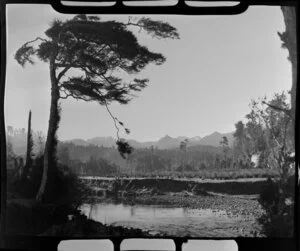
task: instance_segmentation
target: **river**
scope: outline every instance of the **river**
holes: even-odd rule
[[[109,225],[137,228],[147,231],[151,234],[165,234],[169,236],[212,237],[222,237],[253,236],[252,230],[253,232],[255,229],[255,219],[240,215],[230,215],[224,210],[199,209],[179,208],[175,208],[153,205],[149,206],[133,205],[125,205],[121,203],[117,204],[107,203],[88,204],[83,204],[81,207],[81,211],[89,218],[98,222]]]

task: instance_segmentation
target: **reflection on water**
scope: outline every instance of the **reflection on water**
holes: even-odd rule
[[[99,203],[97,204],[85,204],[81,206],[82,212],[91,219],[108,225],[112,225],[137,228],[155,233],[162,233],[171,236],[184,236],[188,235],[194,237],[222,237],[245,236],[249,236],[250,231],[249,227],[253,222],[240,216],[229,216],[224,210],[199,209],[177,208],[168,208],[157,206],[146,206],[134,205],[134,206],[119,204]]]

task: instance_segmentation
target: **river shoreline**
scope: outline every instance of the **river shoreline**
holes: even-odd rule
[[[98,179],[94,181],[81,205],[86,204],[92,205],[97,204],[122,204],[126,206],[140,206],[176,209],[176,208],[192,210],[212,210],[213,214],[221,211],[225,212],[226,216],[220,218],[231,224],[230,229],[225,229],[218,231],[217,237],[233,237],[239,236],[248,237],[260,236],[257,220],[264,213],[258,201],[258,195],[263,187],[265,181],[259,181],[253,182],[247,181],[243,182],[199,183],[194,181],[174,180],[148,179],[125,180],[121,181],[117,179],[112,180],[102,179]],[[10,222],[8,229],[9,233],[16,234],[38,236],[46,236],[91,237],[117,237],[122,236],[131,237],[176,236],[177,232],[172,235],[173,232],[160,232],[137,225],[118,225],[118,222],[113,226],[104,222],[98,221],[85,214],[80,210],[80,205],[77,209],[51,204],[38,204],[34,200],[16,199],[12,199],[8,201],[8,222]],[[209,237],[205,231],[199,233],[194,231],[191,235],[193,237]],[[99,196],[99,194],[95,194],[95,188],[102,192],[105,191],[105,196]],[[117,185],[117,190],[108,190]],[[222,229],[222,224],[217,228]],[[213,220],[218,221],[217,217]],[[229,232],[232,236],[228,236]]]
[[[222,231],[222,225],[218,227],[218,235],[214,235],[213,230],[202,230],[201,228],[198,235],[194,230],[189,232],[191,237],[262,237],[260,234],[260,226],[256,220],[264,213],[258,201],[254,198],[245,196],[244,198],[232,196],[208,195],[209,196],[197,195],[192,195],[182,192],[180,193],[169,193],[161,195],[143,195],[135,197],[119,198],[106,198],[104,199],[92,197],[86,200],[86,204],[91,205],[99,205],[100,209],[102,204],[104,209],[107,204],[123,205],[134,208],[145,207],[156,208],[157,212],[161,207],[164,211],[166,208],[175,209],[185,209],[201,213],[201,210],[212,210],[212,216],[211,220],[218,224],[224,220],[224,227]],[[173,232],[171,230],[166,232],[162,231],[161,233],[171,236]],[[177,231],[176,233],[183,234],[181,231]],[[122,221],[120,221],[120,225],[122,225]],[[119,225],[117,221],[115,225]],[[136,225],[134,221],[132,225]],[[86,214],[89,214],[87,210]]]
[[[125,235],[129,237],[145,237],[154,236],[140,229],[129,228],[117,226],[109,226],[89,219],[78,210],[75,209],[68,206],[49,204],[38,204],[35,200],[23,199],[10,199],[7,204],[6,229],[5,234],[8,236],[21,236],[25,237],[40,236],[52,236],[61,237],[98,238],[120,237]]]

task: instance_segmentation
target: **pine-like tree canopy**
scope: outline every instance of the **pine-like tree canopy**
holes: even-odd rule
[[[132,92],[140,91],[147,85],[148,79],[135,79],[130,82],[126,82],[115,73],[122,71],[129,74],[134,74],[139,72],[145,68],[149,63],[160,65],[165,62],[165,57],[159,53],[152,52],[146,47],[139,44],[137,38],[129,28],[131,26],[137,26],[144,30],[149,34],[156,38],[180,38],[175,28],[166,23],[158,21],[153,21],[148,18],[142,18],[134,23],[129,20],[128,23],[124,23],[115,21],[103,21],[97,16],[78,15],[73,18],[64,22],[57,20],[54,21],[49,29],[45,32],[47,39],[39,38],[24,44],[17,52],[15,57],[19,64],[24,66],[26,62],[33,64],[34,62],[33,55],[45,62],[49,62],[54,58],[54,67],[56,74],[56,80],[62,95],[61,98],[71,97],[88,101],[96,101],[103,105],[116,101],[122,104],[126,104],[130,101]],[[66,77],[67,73],[71,69],[76,69],[82,73],[78,76],[72,76]]]

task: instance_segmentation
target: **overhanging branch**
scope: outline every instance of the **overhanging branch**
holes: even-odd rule
[[[49,41],[40,37],[37,37],[36,39],[29,41],[24,44],[23,43],[23,47],[28,45],[29,44],[34,42],[38,40],[40,40],[44,42],[48,42]]]
[[[268,103],[264,101],[261,102],[264,104],[265,104],[271,108],[277,111],[283,112],[290,117],[291,117],[291,110],[276,106]]]
[[[60,80],[64,75],[72,66],[70,65],[68,66],[66,66],[59,74],[57,78],[58,83]]]

